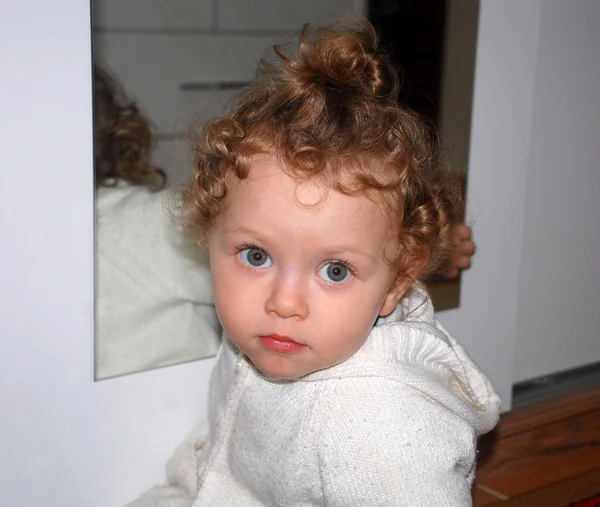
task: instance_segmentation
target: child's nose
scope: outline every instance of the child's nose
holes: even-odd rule
[[[270,314],[274,314],[282,318],[295,318],[299,320],[305,319],[308,315],[308,304],[306,292],[301,281],[282,277],[276,280],[273,286],[269,297],[266,302],[265,307],[266,312]]]

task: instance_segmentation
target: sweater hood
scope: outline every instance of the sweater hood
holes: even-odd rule
[[[382,376],[409,385],[461,417],[473,427],[478,435],[488,432],[496,425],[499,416],[500,400],[488,379],[468,355],[465,350],[443,327],[435,317],[432,302],[426,291],[417,287],[404,297],[393,313],[387,317],[379,319],[361,348],[353,357],[337,366],[308,375],[302,380],[313,381],[354,376]]]

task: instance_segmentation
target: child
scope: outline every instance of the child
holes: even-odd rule
[[[470,488],[474,474],[476,437],[496,425],[500,401],[488,381],[434,317],[432,306],[420,283],[449,254],[452,208],[435,174],[433,146],[419,119],[397,105],[398,79],[385,57],[378,53],[373,28],[365,25],[302,30],[297,48],[275,48],[276,62],[261,62],[256,82],[245,91],[230,115],[207,123],[198,139],[195,183],[184,195],[187,216],[209,246],[216,309],[225,333],[211,380],[207,438],[194,436],[180,448],[169,467],[170,486],[153,488],[130,506],[434,506],[471,506]]]

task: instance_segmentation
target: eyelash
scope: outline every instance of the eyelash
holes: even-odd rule
[[[342,266],[348,270],[354,278],[356,275],[357,271],[354,265],[347,259],[328,259],[321,264],[322,267],[328,264],[338,264]],[[236,247],[235,251],[236,255],[243,251],[249,249],[254,249],[259,250],[270,256],[268,252],[261,247],[255,244],[251,243],[244,243]]]
[[[255,244],[249,243],[245,243],[235,247],[235,253],[238,254],[243,251],[249,249],[254,249],[259,250],[263,252],[268,255],[268,253],[264,249],[260,247]]]

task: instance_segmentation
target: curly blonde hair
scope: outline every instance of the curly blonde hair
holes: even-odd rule
[[[162,189],[166,183],[166,175],[162,169],[153,166],[150,162],[150,158],[153,145],[153,137],[147,120],[135,104],[127,99],[117,82],[105,71],[95,64],[93,69],[94,97],[95,178],[96,186],[112,187],[122,180],[134,185],[145,185],[153,192]]]
[[[388,57],[379,50],[377,34],[371,24],[363,20],[356,23],[312,29],[307,25],[303,27],[297,40],[282,46],[274,46],[272,58],[260,60],[255,81],[246,88],[229,114],[206,123],[198,135],[195,146],[195,179],[183,193],[183,212],[189,226],[195,227],[202,242],[207,240],[227,194],[227,182],[230,177],[246,179],[252,157],[261,154],[276,156],[282,163],[283,170],[299,181],[316,178],[333,190],[349,195],[365,195],[380,202],[395,228],[399,250],[391,260],[407,288],[414,283],[443,268],[450,252],[450,234],[453,223],[453,203],[438,167],[437,134],[416,114],[400,106],[398,102],[399,83],[398,76]]]

